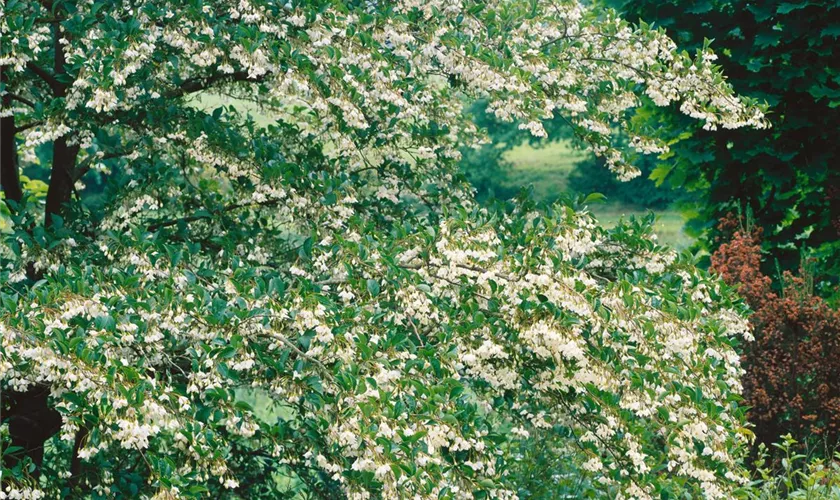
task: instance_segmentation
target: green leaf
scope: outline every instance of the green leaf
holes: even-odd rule
[[[478,483],[481,487],[485,489],[490,490],[497,488],[497,486],[495,482],[491,479],[487,478],[484,478],[480,480],[479,479]]]
[[[673,164],[667,164],[663,163],[653,169],[653,170],[649,176],[649,179],[654,181],[656,186],[659,187],[661,186],[673,168]]]
[[[591,193],[585,197],[584,202],[585,204],[594,203],[601,203],[606,201],[607,197],[601,193],[594,192],[596,193]]]
[[[380,285],[378,280],[372,279],[368,279],[366,285],[367,283],[367,289],[370,294],[374,297],[378,296],[380,292]]]

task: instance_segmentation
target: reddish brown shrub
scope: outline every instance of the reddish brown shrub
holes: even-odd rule
[[[813,294],[813,285],[806,272],[800,271],[799,276],[784,272],[779,285],[781,292],[774,291],[772,279],[761,272],[761,230],[745,227],[739,217],[730,214],[718,225],[726,239],[712,257],[712,267],[728,283],[737,287],[754,312],[751,320],[754,330],[755,341],[746,345],[742,358],[746,372],[743,380],[750,421],[755,424],[757,440],[767,443],[777,441],[780,436],[788,432],[801,442],[817,439],[836,443],[840,432],[840,312],[834,310],[822,299]]]

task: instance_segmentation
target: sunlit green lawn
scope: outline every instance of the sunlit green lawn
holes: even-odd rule
[[[543,200],[551,199],[564,192],[568,189],[568,180],[576,162],[583,160],[586,156],[582,151],[575,149],[566,141],[550,143],[543,147],[535,148],[529,145],[521,145],[513,148],[504,155],[514,166],[514,170],[507,180],[506,185],[515,187],[533,185],[534,195]]]
[[[543,200],[549,200],[568,190],[568,180],[576,162],[585,158],[584,153],[573,148],[569,142],[563,141],[548,144],[538,148],[527,145],[521,145],[514,148],[506,154],[506,158],[513,164],[513,169],[505,184],[511,187],[532,186],[536,197]],[[684,220],[676,209],[654,210],[657,217],[655,231],[660,240],[678,249],[688,248],[694,240],[683,231]],[[610,227],[614,225],[623,217],[646,215],[649,210],[644,207],[606,201],[608,202],[591,206],[592,211],[605,226]]]

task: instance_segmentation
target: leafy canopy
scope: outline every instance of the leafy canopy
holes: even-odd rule
[[[691,226],[703,235],[707,247],[715,249],[716,223],[737,206],[749,206],[764,235],[763,247],[769,254],[762,272],[775,276],[779,269],[796,272],[800,264],[801,247],[807,248],[811,256],[820,260],[819,273],[829,278],[820,291],[824,295],[834,294],[840,275],[840,261],[833,257],[840,247],[840,153],[835,132],[840,126],[840,72],[835,61],[840,57],[838,50],[840,1],[772,0],[753,2],[742,0],[709,0],[689,6],[678,0],[637,1],[611,0],[607,3],[622,9],[630,19],[640,18],[664,28],[683,47],[702,47],[709,38],[721,49],[720,63],[736,90],[769,103],[768,116],[773,120],[773,128],[707,131],[673,110],[647,106],[636,120],[663,129],[671,150],[651,176],[660,183],[694,191],[696,202],[685,208],[692,217]]]
[[[491,113],[543,135],[542,120],[561,115],[620,178],[637,174],[612,139],[617,128],[642,152],[662,151],[663,144],[625,120],[643,94],[661,106],[674,102],[709,128],[766,125],[761,110],[733,94],[705,47],[694,56],[680,52],[663,33],[569,1],[237,2],[8,0],[0,17],[4,131],[14,127],[2,183],[10,208],[3,249],[0,375],[5,393],[4,476],[23,498],[63,495],[188,497],[281,495],[278,475],[293,476],[310,494],[356,498],[512,498],[518,494],[512,451],[535,430],[551,430],[595,490],[618,498],[688,497],[728,498],[746,481],[738,463],[744,436],[736,345],[748,329],[731,291],[651,239],[649,225],[641,222],[604,232],[585,211],[520,203],[479,209],[457,173],[458,148],[481,138],[462,110],[464,96],[486,99]],[[252,101],[278,119],[263,127],[228,106],[205,112],[192,104],[200,91]],[[41,453],[24,427],[27,403],[46,393],[58,436],[49,439],[51,413],[40,413]],[[46,199],[21,189],[17,171],[35,172],[48,168]],[[271,403],[273,412],[258,411],[245,402],[249,393]],[[106,183],[96,196],[83,183]]]

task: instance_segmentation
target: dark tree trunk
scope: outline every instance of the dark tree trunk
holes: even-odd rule
[[[53,144],[53,160],[46,202],[45,219],[45,226],[49,227],[52,223],[52,215],[60,213],[64,205],[70,201],[74,183],[72,178],[80,146],[68,146],[68,137],[64,136],[55,140]],[[58,81],[65,72],[65,60],[63,48],[60,42],[61,38],[61,26],[57,23],[54,27],[54,73]],[[59,84],[53,89],[57,97],[64,97],[66,93],[66,88],[64,84]]]
[[[2,419],[9,422],[9,432],[11,445],[23,448],[16,454],[4,456],[4,465],[11,466],[27,456],[36,467],[33,475],[38,477],[43,461],[45,442],[60,430],[62,421],[61,416],[49,403],[50,387],[47,385],[38,385],[24,392],[6,391],[2,393],[3,400],[0,406],[3,410]],[[70,201],[73,190],[72,176],[79,151],[79,145],[68,145],[68,135],[55,140],[53,144],[53,159],[46,202],[45,224],[48,228],[52,223],[52,216],[61,212],[66,203]],[[65,60],[62,46],[60,42],[62,37],[61,26],[57,23],[53,25],[54,48],[54,77],[38,75],[46,79],[55,97],[63,97],[66,93],[66,86],[62,82],[61,76],[65,73]],[[5,175],[6,164],[4,160],[3,166]]]
[[[21,448],[18,452],[4,455],[4,466],[11,468],[24,457],[29,457],[35,466],[34,475],[38,475],[42,466],[45,442],[61,428],[61,415],[48,404],[49,388],[45,386],[36,386],[24,392],[5,390],[0,393],[0,412],[3,422],[8,422],[9,435],[12,446]],[[17,154],[15,140],[15,116],[0,118],[0,178],[6,199],[20,202],[22,197],[17,160]],[[11,104],[9,96],[4,96],[4,108]]]
[[[50,389],[45,386],[36,386],[24,392],[4,391],[3,395],[9,407],[9,411],[3,413],[3,419],[9,423],[9,433],[12,446],[18,446],[23,449],[18,452],[4,456],[4,465],[11,468],[21,459],[26,456],[30,458],[36,467],[33,475],[37,476],[42,466],[45,442],[52,436],[60,430],[62,421],[59,413],[49,405],[48,400]]]
[[[11,116],[0,118],[0,183],[5,194],[5,199],[14,201],[19,203],[22,198],[22,190],[20,185],[15,137],[16,131],[15,118],[13,113]],[[8,85],[8,68],[4,67],[0,67],[0,82]],[[8,94],[3,96],[2,104],[4,109],[9,109],[12,105],[12,98]]]
[[[52,223],[52,215],[60,213],[64,205],[70,201],[73,190],[73,180],[71,174],[74,170],[79,150],[77,145],[72,146],[68,145],[66,136],[55,140],[53,144],[53,159],[49,185],[46,199],[45,226],[49,227]]]
[[[79,483],[82,478],[82,474],[84,469],[81,458],[79,456],[79,450],[81,450],[86,440],[88,433],[87,429],[81,428],[76,434],[73,447],[71,461],[69,486],[72,491]]]

